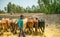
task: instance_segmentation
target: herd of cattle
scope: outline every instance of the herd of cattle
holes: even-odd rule
[[[45,20],[40,19],[40,21],[38,18],[34,18],[30,17],[31,18],[27,18],[23,19],[24,23],[24,31],[27,32],[28,30],[29,33],[33,33],[34,29],[35,29],[36,32],[38,32],[38,28],[40,32],[44,32],[45,28]],[[14,19],[6,18],[2,18],[0,21],[0,32],[3,31],[4,32],[5,31],[9,31],[9,28],[12,33],[16,33],[16,32],[18,29],[18,24],[17,23],[18,19]]]

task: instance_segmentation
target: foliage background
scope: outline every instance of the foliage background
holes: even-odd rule
[[[38,2],[38,5],[36,5],[38,6],[32,5],[32,7],[26,6],[28,7],[24,8],[18,5],[12,4],[10,1],[7,6],[8,7],[4,7],[4,10],[0,10],[0,13],[40,13],[53,14],[60,14],[60,0],[38,0],[37,4]]]

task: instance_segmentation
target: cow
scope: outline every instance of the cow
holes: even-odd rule
[[[11,26],[10,25],[11,29],[11,32],[14,34],[18,33],[17,32],[18,25],[17,24],[17,20],[19,19],[12,19],[10,24]]]
[[[38,19],[36,18],[34,18],[34,26],[32,27],[34,27],[36,32],[38,32]]]
[[[5,18],[2,18],[1,23],[0,21],[2,29],[3,31],[7,30],[7,26]]]
[[[31,34],[33,33],[33,29],[34,21],[32,17],[31,17],[29,18],[28,19],[26,24],[26,28],[30,31],[28,31],[30,35]]]
[[[11,24],[11,32],[15,34],[16,32],[19,28],[18,27],[18,22],[17,24],[18,20],[19,19],[12,19]],[[23,18],[24,27],[24,31],[26,31],[26,27],[27,19],[26,17],[24,20]]]
[[[28,19],[29,18],[25,18],[23,20],[24,26],[24,30],[26,33],[26,27]]]
[[[9,18],[5,18],[6,22],[7,26],[6,24],[8,30],[9,28],[10,30],[11,26],[10,23],[11,25],[11,19]]]
[[[41,19],[39,20],[38,21],[38,26],[39,32],[41,29],[41,33],[44,33],[45,27],[45,20]]]
[[[3,28],[2,27],[1,19],[0,22],[0,33]]]

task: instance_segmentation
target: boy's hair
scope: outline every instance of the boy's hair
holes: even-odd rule
[[[24,15],[20,15],[20,19],[23,19],[21,18],[25,16]]]

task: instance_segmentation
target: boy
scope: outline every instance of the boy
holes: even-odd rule
[[[20,30],[19,37],[20,37],[22,33],[23,37],[25,37],[24,26],[23,22],[24,16],[22,15],[20,15],[20,19],[18,21],[18,26]]]

